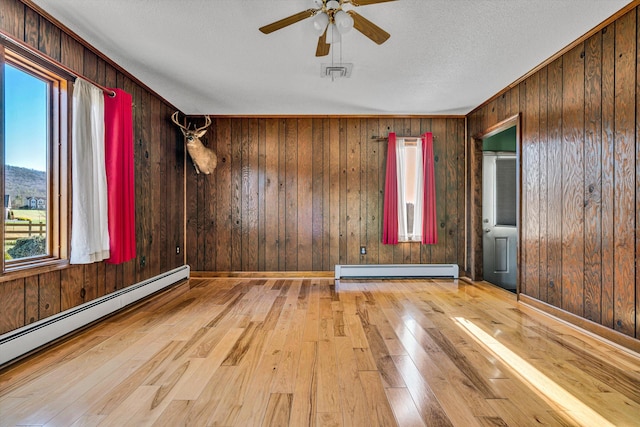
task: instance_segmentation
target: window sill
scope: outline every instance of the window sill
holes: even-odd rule
[[[32,276],[53,271],[65,269],[69,266],[69,260],[53,259],[49,260],[38,260],[37,262],[29,263],[25,263],[13,266],[9,266],[1,276],[0,274],[0,283]]]

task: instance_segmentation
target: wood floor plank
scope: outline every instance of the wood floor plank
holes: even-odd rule
[[[425,423],[422,419],[408,390],[404,388],[389,388],[385,389],[386,394],[399,426],[408,427],[426,427]]]
[[[305,310],[299,309],[295,310],[289,331],[287,335],[285,345],[282,351],[282,357],[278,366],[276,375],[271,386],[271,393],[281,393],[285,394],[294,392],[297,368],[300,357],[304,321],[306,314]]]
[[[442,371],[415,339],[411,333],[404,327],[404,323],[395,315],[394,310],[389,310],[387,316],[392,322],[396,322],[397,332],[407,351],[409,356],[394,356],[393,358],[415,400],[422,394],[430,396],[429,392],[422,391],[426,384],[432,392],[453,424],[460,425],[480,425],[475,415],[486,415],[485,411],[478,411],[478,397],[469,402],[471,394],[474,390],[463,381],[464,388],[458,387],[447,377],[453,373]],[[417,387],[418,391],[414,397],[413,389],[409,382],[419,380]],[[462,406],[458,405],[461,400],[465,400],[466,404]],[[426,402],[432,402],[433,398],[429,397]],[[458,381],[461,380],[458,373]]]
[[[339,396],[340,393],[338,383],[337,367],[335,343],[332,339],[331,341],[318,341],[318,351],[317,370],[318,374],[317,387],[317,408],[318,412],[341,412]]]
[[[350,337],[353,348],[368,348],[368,344],[365,332],[364,332],[360,318],[357,314],[345,314],[345,318],[347,330],[346,334]]]
[[[369,410],[360,379],[355,355],[349,337],[336,337],[336,358],[338,367],[337,370],[339,381],[341,402],[341,406],[343,410],[343,416],[344,426],[364,426],[370,424],[370,419]]]
[[[172,400],[159,417],[152,425],[152,427],[178,426],[186,426],[184,414],[188,413],[193,402],[192,400]]]
[[[213,375],[221,365],[244,331],[241,327],[228,330],[208,355],[199,365],[191,365],[191,370],[185,374],[186,381],[178,388],[176,395],[176,399],[187,400],[196,400],[200,395]]]
[[[587,402],[591,402],[590,407],[606,408],[610,410],[603,411],[602,415],[604,415],[607,420],[611,421],[613,425],[632,425],[640,421],[640,405],[637,403],[617,393],[606,392],[602,392],[593,394]],[[620,412],[619,408],[624,408],[624,410]]]
[[[50,351],[40,353],[32,357],[28,368],[24,365],[18,365],[7,371],[6,374],[0,376],[0,396],[8,393],[12,390],[39,376],[43,376],[64,361],[70,361],[78,357],[100,345],[111,336],[108,335],[97,335],[90,338],[81,339],[79,335],[61,343]]]
[[[251,322],[264,322],[272,307],[275,301],[280,295],[280,290],[267,290],[269,291],[262,292],[257,305],[252,313]]]
[[[36,394],[26,389],[15,397],[11,395],[5,395],[0,398],[0,413],[4,415],[0,419],[8,425],[16,424],[18,419],[27,422],[36,423],[35,419],[43,424],[59,418],[62,422],[58,425],[70,424],[75,421],[75,418],[103,396],[105,392],[114,388],[140,367],[140,361],[131,360],[122,365],[117,361],[108,363],[88,373],[84,379],[76,379],[73,387],[61,387],[60,394],[55,394],[55,383],[51,383],[46,377],[42,379],[42,388],[49,391],[43,394]],[[102,385],[96,394],[95,389],[96,382]],[[59,366],[57,370],[66,372],[65,367]],[[50,405],[54,395],[55,397],[56,405]],[[26,418],[21,418],[25,413],[30,415]],[[29,396],[32,398],[26,399],[22,396]]]
[[[415,426],[516,426],[636,425],[640,411],[640,355],[612,345],[578,329],[518,305],[514,295],[483,283],[427,279],[334,281],[330,278],[300,278],[280,279],[200,277],[124,310],[44,351],[0,371],[0,427],[29,425],[66,426],[129,425],[170,426]]]
[[[222,365],[236,366],[240,364],[240,363],[252,344],[255,338],[261,334],[262,330],[261,328],[262,324],[261,322],[251,322],[244,330],[241,336],[239,337],[223,362]]]
[[[317,286],[315,282],[312,282],[308,295],[307,302],[307,311],[303,334],[303,341],[318,341],[320,328],[320,299],[319,286]]]
[[[414,402],[421,417],[425,424],[429,426],[451,426],[452,422],[429,384],[425,379],[409,356],[394,356],[393,358],[407,385],[407,389]],[[460,411],[454,411],[452,418],[461,424],[473,425],[477,423],[472,412],[463,406]],[[446,398],[446,391],[438,389],[438,393],[445,404],[450,400]]]
[[[526,425],[531,422],[532,418],[520,410],[510,399],[490,399],[489,402],[499,416],[492,419],[491,425],[498,425],[501,423],[506,426],[513,425]],[[542,424],[545,420],[542,418],[533,418],[537,422]]]
[[[70,427],[90,427],[99,425],[104,420],[106,416],[102,415],[97,415],[95,416],[83,416],[79,418],[72,424],[70,424]],[[45,427],[52,427],[58,424],[53,424],[51,426],[47,425]]]
[[[318,412],[317,417],[317,427],[343,427],[342,413],[340,412]]]
[[[556,410],[561,413],[561,407],[552,407],[544,397],[535,392],[531,385],[511,378],[500,378],[491,380],[497,390],[499,395],[505,397],[502,399],[494,399],[489,402],[503,420],[520,420],[524,419],[537,422],[543,425],[554,425],[554,419],[549,416],[549,412]],[[528,405],[519,405],[511,399],[526,399]]]
[[[392,387],[404,387],[405,385],[403,380],[387,350],[384,340],[375,325],[366,325],[364,328],[371,353],[375,361],[375,368],[380,372],[385,388]]]
[[[207,425],[218,407],[225,394],[219,391],[222,390],[235,379],[238,368],[237,366],[220,366],[211,377],[202,391],[189,407],[189,410],[183,414],[185,424],[190,425]]]
[[[317,410],[317,359],[318,343],[313,341],[302,341],[302,348],[293,397],[290,420],[290,425],[295,426],[311,426],[315,425]]]
[[[158,386],[142,386],[137,388],[125,399],[108,414],[101,423],[105,425],[142,425],[149,424],[149,420],[145,420],[145,416],[157,391]]]
[[[224,388],[225,392],[220,400],[220,404],[209,420],[209,423],[215,425],[234,425],[236,419],[239,415],[240,410],[245,403],[254,403],[245,401],[250,389],[263,384],[255,384],[257,370],[263,359],[263,349],[271,333],[262,333],[261,324],[256,331],[258,331],[247,344],[247,348],[242,359],[238,361],[231,381],[227,382],[222,382],[218,385]]]
[[[334,336],[346,336],[345,328],[344,311],[340,310],[332,310],[333,316],[333,330]]]
[[[378,371],[360,371],[359,375],[367,400],[372,426],[379,426],[384,427],[397,425],[397,424],[390,405],[386,397],[382,380]]]
[[[278,367],[282,355],[288,331],[294,311],[291,305],[280,310],[280,315],[274,328],[267,340],[265,347],[255,371],[250,386],[245,394],[243,404],[239,411],[235,421],[236,425],[250,426],[251,425],[260,425],[261,423],[271,395],[270,386],[275,379]]]
[[[289,425],[291,414],[291,407],[293,398],[292,394],[287,394],[275,393],[270,396],[264,420],[262,425],[265,427],[285,427]]]
[[[145,384],[145,382],[158,372],[158,368],[168,359],[172,357],[173,352],[177,351],[179,343],[171,342],[160,351],[155,353],[153,357],[140,366],[133,372],[124,378],[117,386],[105,393],[98,399],[93,402],[88,412],[91,414],[104,414],[109,415],[124,402],[128,400],[132,394]]]

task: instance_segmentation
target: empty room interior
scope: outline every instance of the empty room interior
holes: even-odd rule
[[[640,0],[275,0],[269,1],[205,0],[0,0],[1,187],[5,200],[4,253],[0,275],[0,426],[639,426],[640,417]]]

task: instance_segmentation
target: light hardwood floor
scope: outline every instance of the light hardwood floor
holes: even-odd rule
[[[513,296],[489,285],[445,280],[334,281],[329,279],[283,279],[205,278],[192,280],[111,318],[54,347],[0,372],[0,425],[104,426],[261,426],[527,426],[532,425],[640,426],[640,359],[634,354],[604,343],[569,326],[530,311],[520,311]]]

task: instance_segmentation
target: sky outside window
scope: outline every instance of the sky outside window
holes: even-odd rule
[[[47,164],[46,160],[47,146],[47,83],[10,65],[5,64],[5,164],[41,171],[46,171]]]

